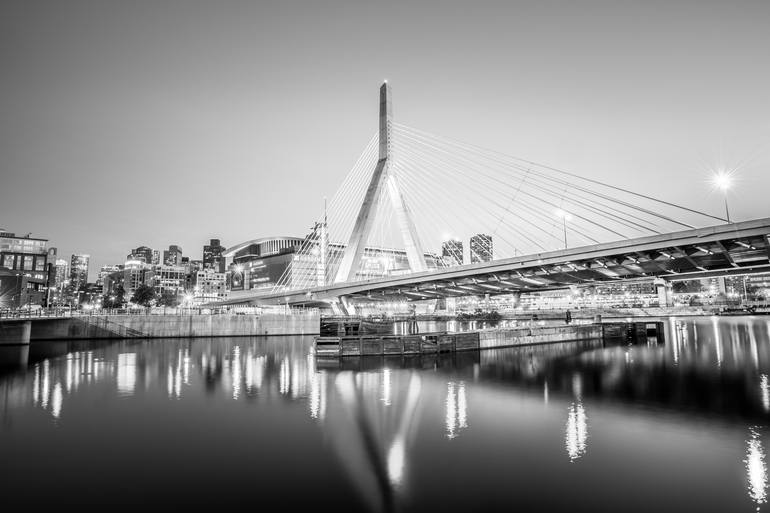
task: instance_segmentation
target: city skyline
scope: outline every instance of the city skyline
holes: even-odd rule
[[[0,150],[0,227],[45,238],[64,255],[91,254],[91,275],[102,266],[119,262],[130,248],[143,244],[159,250],[175,243],[194,255],[213,237],[227,246],[254,238],[285,233],[303,237],[323,208],[323,196],[331,197],[376,128],[376,88],[384,78],[393,84],[398,122],[562,168],[722,216],[721,194],[708,183],[715,170],[738,168],[730,215],[737,220],[768,216],[762,192],[770,186],[766,140],[770,130],[770,105],[765,101],[770,75],[762,66],[765,21],[770,14],[767,3],[679,2],[663,6],[619,5],[607,2],[487,5],[470,12],[436,2],[387,6],[337,3],[296,5],[186,4],[171,1],[162,6],[76,3],[28,2],[8,8],[2,22],[0,61],[9,73],[0,88]],[[555,12],[570,23],[554,26],[546,21]],[[399,36],[378,36],[393,26],[399,26]],[[42,205],[35,210],[25,208],[32,197]]]

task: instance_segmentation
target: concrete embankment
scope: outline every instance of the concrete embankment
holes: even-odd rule
[[[126,315],[92,316],[32,320],[29,338],[32,342],[48,340],[105,338],[156,338],[291,335],[310,335],[319,333],[319,316],[317,312],[300,312],[288,314],[265,313],[257,315]]]
[[[27,320],[12,320],[0,322],[0,345],[24,345],[30,343],[31,325],[31,321]]]

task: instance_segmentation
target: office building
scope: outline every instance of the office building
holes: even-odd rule
[[[64,286],[69,274],[69,268],[68,264],[66,260],[57,258],[55,262],[55,271],[54,286],[57,290],[61,290]]]
[[[175,245],[170,245],[168,250],[165,250],[163,254],[163,260],[162,264],[166,266],[178,266],[182,265],[182,247]]]
[[[101,267],[97,277],[96,284],[98,286],[103,287],[104,283],[104,279],[111,274],[120,270],[120,266],[116,265],[106,265]]]
[[[193,296],[196,303],[203,303],[224,300],[227,296],[227,274],[223,272],[219,272],[208,269],[204,269],[196,273],[196,277]]]
[[[0,268],[5,268],[8,272],[5,279],[7,287],[9,279],[14,282],[14,290],[18,284],[24,290],[11,294],[15,297],[9,301],[9,306],[14,307],[23,306],[29,304],[45,304],[50,276],[52,270],[48,260],[47,239],[34,238],[29,234],[21,236],[0,229]]]
[[[187,286],[187,273],[185,267],[181,266],[162,265],[154,267],[153,285],[159,294],[169,293],[180,294],[186,290]]]
[[[210,239],[210,244],[203,246],[203,268],[213,270],[217,272],[224,273],[226,269],[225,260],[222,255],[226,248],[220,245],[220,239]]]
[[[450,239],[442,242],[442,259],[446,267],[449,267],[463,264],[463,243],[458,239]]]
[[[491,235],[483,234],[478,234],[471,237],[470,242],[470,262],[472,263],[489,262],[493,260],[493,243]]]
[[[71,290],[75,291],[84,286],[88,281],[88,272],[90,255],[84,254],[73,254],[70,263],[70,281],[69,285]]]
[[[159,253],[146,246],[139,246],[131,251],[126,258],[127,261],[140,261],[147,264],[152,265],[156,257],[154,257],[154,253]]]

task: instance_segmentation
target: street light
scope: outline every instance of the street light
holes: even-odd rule
[[[731,187],[732,183],[732,177],[730,172],[721,171],[714,175],[712,180],[713,184],[719,189],[723,191],[724,196],[724,200],[726,215],[727,222],[730,223],[730,219],[727,198],[727,190]]]
[[[564,248],[566,249],[568,248],[566,222],[572,219],[571,214],[560,209],[555,212],[556,216],[561,218],[563,222],[563,226]]]

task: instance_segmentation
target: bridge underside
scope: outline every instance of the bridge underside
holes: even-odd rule
[[[433,271],[422,272],[376,280],[343,283],[305,290],[290,290],[258,294],[254,292],[227,300],[228,304],[275,304],[312,305],[327,304],[338,299],[376,301],[423,300],[474,295],[545,291],[625,280],[650,280],[658,278],[674,281],[770,271],[770,218],[760,219],[576,248],[530,255]]]

